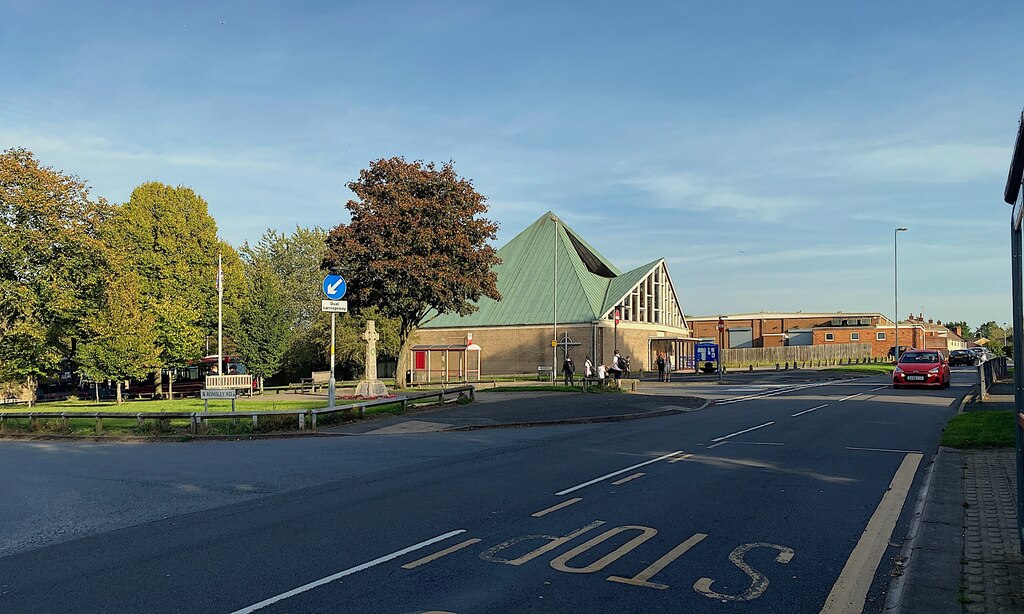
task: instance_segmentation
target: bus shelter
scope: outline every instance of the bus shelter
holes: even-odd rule
[[[474,382],[480,380],[481,368],[481,347],[473,342],[460,345],[417,345],[410,348],[411,368],[407,378],[408,383],[415,384],[460,382]]]

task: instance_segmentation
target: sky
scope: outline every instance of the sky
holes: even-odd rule
[[[207,200],[222,237],[235,245],[257,240],[268,227],[290,233],[297,226],[330,228],[346,220],[347,185],[373,159],[388,157],[452,162],[486,196],[501,245],[550,209],[623,271],[664,256],[686,315],[794,310],[894,312],[894,227],[910,228],[899,236],[899,310],[945,321],[1010,322],[1009,208],[1001,197],[1024,96],[1019,46],[1024,18],[1015,2],[800,1],[666,2],[294,1],[119,2],[0,0],[0,42],[5,68],[0,89],[0,149],[25,146],[45,164],[88,180],[94,194],[121,203],[145,180],[190,186]]]

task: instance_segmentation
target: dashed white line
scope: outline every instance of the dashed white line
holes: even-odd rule
[[[801,411],[791,415],[791,417],[795,417],[817,410],[828,406],[827,403]]]
[[[891,386],[888,385],[885,385],[885,386],[878,387],[871,390],[869,392],[879,391],[880,390],[887,389]]]
[[[753,427],[746,429],[733,433],[717,438],[713,439],[712,442],[715,443],[749,432],[775,424],[776,422],[772,421]]]
[[[607,479],[647,465],[667,459],[683,453],[684,451],[679,450],[632,466],[613,472],[578,485],[555,493],[558,496],[570,493]]]
[[[850,395],[839,400],[838,402],[843,402],[861,395],[865,393],[858,393],[856,394]]]
[[[248,614],[283,600],[302,593],[344,577],[364,570],[377,565],[400,557],[406,554],[465,532],[465,529],[459,529],[435,537],[373,560],[306,584],[299,587],[244,608],[232,612],[232,614]]]

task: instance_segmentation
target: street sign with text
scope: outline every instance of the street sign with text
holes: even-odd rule
[[[236,390],[204,389],[200,390],[200,398],[204,400],[213,399],[236,399]]]
[[[337,300],[322,300],[322,312],[344,313],[348,313],[347,301]]]

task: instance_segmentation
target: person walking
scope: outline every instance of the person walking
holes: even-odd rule
[[[614,353],[610,367],[611,372],[614,379],[617,380],[621,379],[622,375],[622,358],[620,355],[618,350],[616,349]]]
[[[630,366],[631,356],[626,356],[622,361],[623,372],[623,376],[628,378],[630,374]]]
[[[603,383],[606,377],[607,370],[604,364],[598,364],[596,372],[599,383]]]
[[[665,366],[666,366],[664,354],[659,352],[656,362],[657,367],[658,371],[658,381],[662,382],[666,381],[665,376]]]
[[[575,368],[571,357],[566,356],[562,366],[562,371],[564,375],[564,384],[567,386],[572,386],[574,382],[574,374]]]
[[[584,384],[585,384],[594,377],[594,369],[593,364],[588,355],[585,359],[584,368]]]

